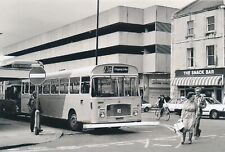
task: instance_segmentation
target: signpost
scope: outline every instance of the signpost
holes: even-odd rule
[[[38,90],[38,85],[40,85],[44,82],[46,77],[46,73],[43,67],[39,66],[38,67],[34,67],[30,70],[29,77],[30,81],[34,86],[35,84],[35,90],[37,94],[37,98],[36,99],[37,103],[36,108],[37,106],[35,113],[35,120],[34,131],[35,135],[38,135],[40,130],[40,113],[38,107],[39,103],[37,102],[39,102],[38,95],[39,91]]]
[[[38,85],[42,84],[45,80],[46,76],[46,71],[45,73],[44,67],[43,69],[40,65],[40,67],[33,67],[31,70],[29,74],[30,82],[34,85]]]

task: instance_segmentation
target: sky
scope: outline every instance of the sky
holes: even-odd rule
[[[62,26],[92,15],[96,14],[96,10],[97,0],[0,0],[0,34],[0,53],[1,54],[1,49],[7,46],[24,40],[39,34],[58,28]],[[106,10],[120,5],[125,6],[135,7],[142,8],[146,8],[153,5],[161,5],[165,6],[178,8],[182,8],[195,0],[99,0],[99,8],[101,12]]]

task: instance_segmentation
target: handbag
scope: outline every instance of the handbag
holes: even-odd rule
[[[174,129],[177,133],[177,131],[181,131],[184,127],[184,125],[182,121],[183,120],[178,120],[174,125]]]

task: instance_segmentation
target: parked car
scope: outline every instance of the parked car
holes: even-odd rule
[[[213,119],[217,119],[222,116],[224,117],[225,115],[225,105],[220,103],[219,101],[211,97],[205,97],[206,103],[206,108],[203,109],[203,111],[202,115],[205,116],[209,116],[209,118]],[[185,100],[182,102],[183,101],[175,103],[174,102],[176,101],[170,101],[168,104],[169,109],[172,109],[170,110],[176,112],[180,115],[182,110],[182,106]],[[170,103],[171,102],[173,103]]]
[[[203,113],[202,115],[204,116],[208,116],[212,119],[217,119],[222,116],[224,117],[225,115],[225,105],[220,103],[220,102],[213,98],[207,97],[206,100],[207,105],[206,108],[203,109]]]
[[[146,101],[144,100],[142,100],[142,108],[144,112],[147,112],[151,109],[152,105]]]
[[[172,99],[166,104],[170,112],[178,112],[176,113],[180,114],[183,104],[186,100],[186,98],[184,97],[183,97],[176,99]]]

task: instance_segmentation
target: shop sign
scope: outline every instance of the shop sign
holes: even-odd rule
[[[191,70],[193,71],[190,70],[188,71],[184,71],[183,75],[211,75],[215,74],[215,71],[213,70]]]
[[[176,76],[192,76],[207,75],[212,75],[225,74],[225,68],[215,68],[211,69],[199,69],[183,70],[176,70]]]

